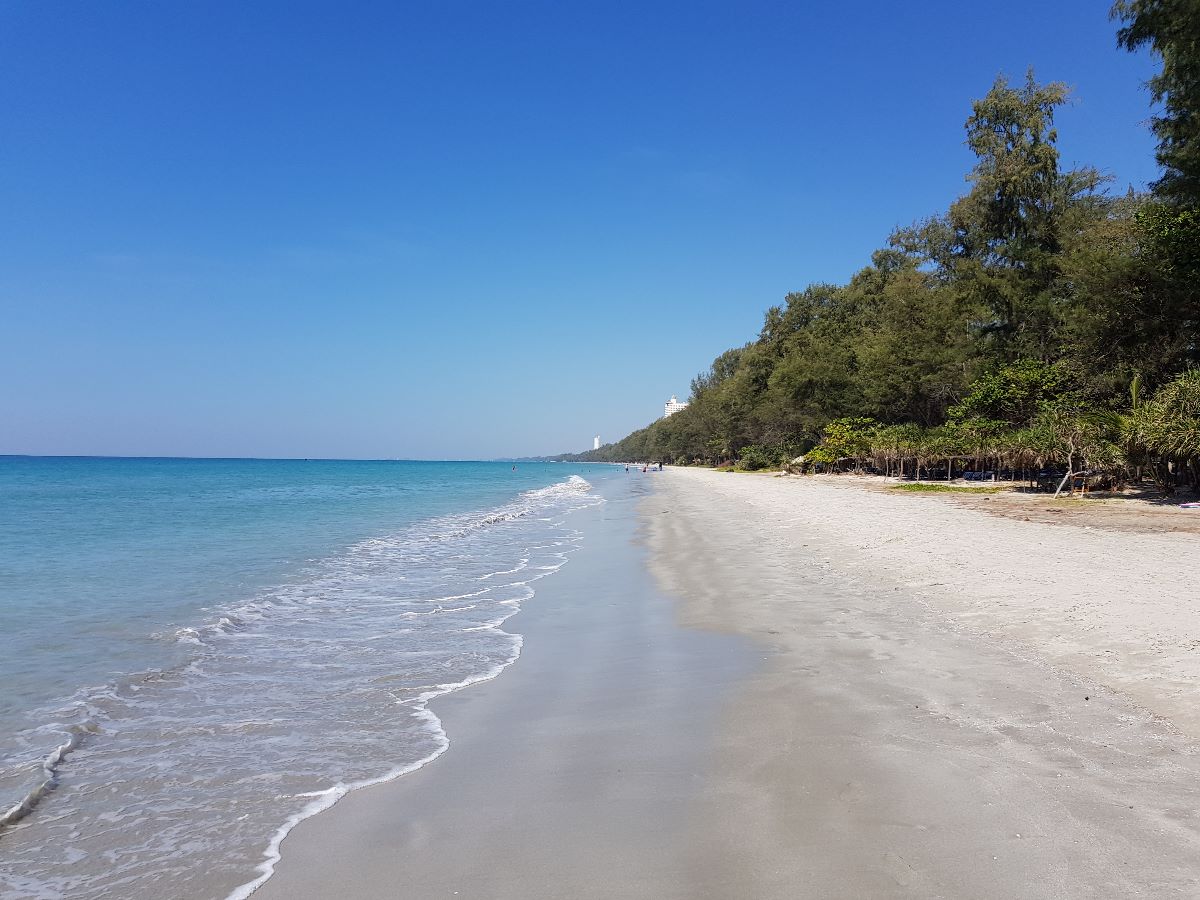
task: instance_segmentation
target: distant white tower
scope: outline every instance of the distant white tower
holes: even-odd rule
[[[664,417],[668,417],[688,406],[686,401],[681,402],[677,399],[676,395],[672,395],[665,405],[664,410]]]
[[[597,450],[601,447],[600,438],[598,435],[593,438],[593,449]]]

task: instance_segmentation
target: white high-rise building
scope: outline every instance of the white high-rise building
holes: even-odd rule
[[[600,438],[598,435],[594,437],[593,444],[593,449],[598,450],[601,445]]]
[[[672,395],[665,405],[664,417],[668,417],[688,406],[688,402],[684,401],[679,401],[675,395]]]

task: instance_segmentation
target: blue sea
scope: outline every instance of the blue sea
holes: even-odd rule
[[[436,758],[449,742],[428,702],[436,696],[493,677],[520,654],[521,638],[502,626],[584,539],[571,514],[599,502],[617,470],[600,466],[455,462],[139,459],[0,457],[0,895],[36,898],[243,897],[270,875],[283,835],[297,822],[328,807],[348,790],[399,776]]]

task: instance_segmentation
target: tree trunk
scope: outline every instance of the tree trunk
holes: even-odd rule
[[[1068,479],[1072,478],[1074,474],[1073,465],[1073,449],[1068,456],[1068,461],[1067,472],[1059,484],[1054,495],[1054,499],[1058,498],[1062,490]]]

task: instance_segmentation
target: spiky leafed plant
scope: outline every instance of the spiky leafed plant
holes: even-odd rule
[[[1182,462],[1200,455],[1200,370],[1191,370],[1183,374],[1156,392],[1151,400],[1145,404],[1146,417],[1145,426],[1147,443],[1153,451],[1172,457]]]
[[[1049,461],[1053,441],[1046,428],[1030,427],[1001,434],[997,441],[997,454],[1006,468],[1023,472],[1038,471]]]
[[[1174,463],[1176,471],[1181,468],[1190,471],[1193,484],[1200,483],[1200,370],[1189,370],[1158,390],[1151,399],[1141,404],[1135,416],[1140,437],[1149,453],[1159,457],[1152,469],[1159,484],[1168,491],[1173,487],[1176,475],[1166,463]]]
[[[1084,411],[1058,406],[1044,411],[1035,424],[1035,428],[1044,435],[1049,460],[1065,465],[1067,470],[1054,493],[1056,498],[1072,477],[1093,467],[1110,471],[1125,464],[1119,444],[1121,424],[1119,416],[1107,411]]]
[[[1141,469],[1150,464],[1150,453],[1147,441],[1148,410],[1141,396],[1141,375],[1133,377],[1130,387],[1130,408],[1127,414],[1119,414],[1119,442],[1128,467],[1136,477],[1140,477]]]

